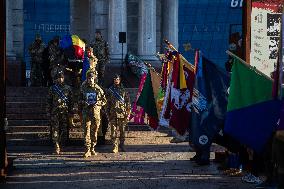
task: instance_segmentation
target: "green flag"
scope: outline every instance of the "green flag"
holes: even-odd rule
[[[147,77],[143,87],[143,89],[138,99],[137,104],[137,105],[141,106],[148,115],[154,118],[158,118],[157,110],[155,100],[152,83],[150,71],[148,71]]]

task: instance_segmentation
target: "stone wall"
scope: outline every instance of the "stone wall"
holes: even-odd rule
[[[80,38],[89,40],[90,36],[90,6],[89,8],[90,3],[89,0],[71,0],[70,3],[70,12],[71,16],[70,23],[70,29],[71,34],[75,34],[79,36],[80,36]]]
[[[157,8],[156,13],[156,50],[157,52],[161,52],[162,36],[162,0],[156,0],[156,10]]]
[[[108,1],[102,0],[91,0],[91,4],[90,5],[91,9],[90,11],[91,17],[90,26],[91,24],[90,39],[93,40],[94,40],[95,32],[96,30],[100,30],[105,40],[108,40],[108,22],[109,6]]]
[[[6,18],[7,24],[6,28],[7,27],[6,31],[7,33],[6,37],[7,49],[7,58],[13,60],[17,59],[21,60],[23,56],[24,52],[23,53],[24,45],[23,41],[24,31],[23,27],[24,25],[24,15],[23,4],[23,0],[8,0],[7,3],[7,20]]]
[[[127,39],[128,47],[127,51],[134,54],[137,54],[138,50],[138,17],[139,5],[139,1],[137,0],[128,0],[127,3]]]
[[[139,0],[128,0],[127,3],[127,36],[128,52],[130,52],[137,55],[138,51],[138,22],[139,4]],[[157,52],[161,51],[161,43],[162,37],[161,39],[162,32],[161,28],[162,24],[162,0],[157,0],[156,3],[156,24],[157,22],[156,29],[156,40]]]

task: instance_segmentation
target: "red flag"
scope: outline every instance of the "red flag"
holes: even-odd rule
[[[175,128],[180,135],[184,135],[188,129],[190,125],[191,119],[191,104],[192,100],[193,88],[195,76],[194,72],[188,69],[187,63],[181,60],[179,53],[176,53],[174,57],[174,62],[172,75],[172,79],[170,84],[171,86],[169,98],[170,112],[170,121],[169,123],[171,127]]]

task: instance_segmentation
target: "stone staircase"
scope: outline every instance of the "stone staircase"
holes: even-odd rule
[[[51,144],[50,137],[50,131],[49,122],[46,115],[45,108],[46,104],[47,88],[33,87],[8,87],[6,91],[6,112],[8,120],[9,125],[7,131],[7,142],[8,146],[26,146],[49,145]],[[77,123],[76,126],[71,128],[69,135],[71,141],[82,141],[83,133],[80,123]],[[134,131],[150,131],[149,127],[146,125],[136,125],[128,124],[127,130]],[[131,100],[134,101],[137,92],[137,88],[128,88]]]
[[[48,145],[49,141],[50,129],[48,125],[48,122],[45,111],[45,107],[47,91],[47,88],[39,88],[17,87],[8,87],[6,90],[6,114],[8,119],[7,140],[7,144],[12,146],[25,145],[37,144],[38,145]]]

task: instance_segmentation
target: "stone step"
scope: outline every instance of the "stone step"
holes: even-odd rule
[[[37,97],[46,96],[48,92],[48,88],[46,87],[7,87],[6,90],[6,96],[9,97]]]
[[[36,114],[38,113],[33,113],[25,112],[27,113],[22,114],[24,113],[12,113],[6,114],[6,116],[8,119],[9,120],[47,120],[47,116],[46,113],[42,113]]]
[[[42,103],[46,103],[46,97],[47,97],[45,94],[44,96],[36,97],[38,96],[32,97],[15,97],[7,96],[6,101],[7,103],[12,102],[33,102]]]
[[[51,146],[52,144],[52,142],[48,139],[10,139],[8,140],[7,141],[7,148],[12,148],[14,146]]]
[[[40,102],[6,102],[6,109],[11,109],[15,108],[22,109],[37,108],[45,109],[46,107],[46,103]]]
[[[41,120],[33,120],[25,119],[27,120],[12,119],[8,119],[8,122],[9,126],[47,126],[49,124],[49,120],[45,119]]]
[[[46,114],[46,109],[44,107],[36,106],[34,108],[30,107],[29,108],[25,108],[21,107],[23,108],[11,107],[6,109],[6,114],[19,114],[23,115],[27,113],[28,112],[30,114],[38,115],[39,114]]]
[[[41,125],[42,126],[38,125],[24,126],[18,125],[20,126],[8,126],[7,131],[5,132],[9,133],[14,134],[12,133],[23,132],[48,132],[50,131],[50,127],[49,126]]]

